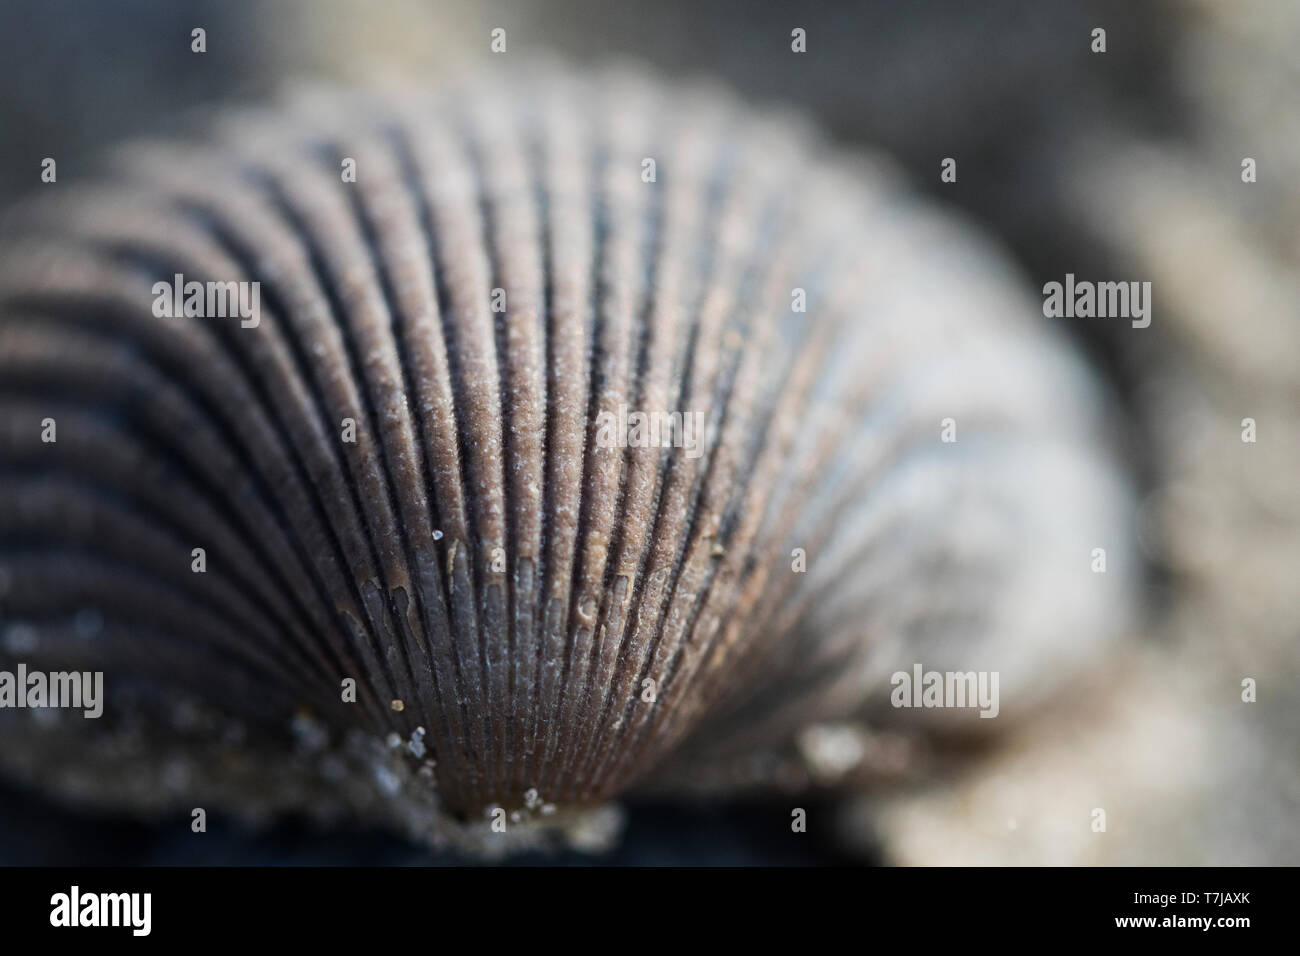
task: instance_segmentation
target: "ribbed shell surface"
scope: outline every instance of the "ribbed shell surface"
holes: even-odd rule
[[[643,779],[688,737],[703,753],[787,738],[811,721],[858,717],[899,722],[887,704],[890,670],[916,662],[1002,671],[1003,710],[1050,695],[1064,673],[1115,630],[1122,601],[1113,579],[1088,573],[1089,550],[1126,540],[1091,383],[995,254],[905,191],[879,163],[829,157],[805,126],[747,111],[712,90],[674,88],[616,72],[589,79],[542,72],[413,101],[330,92],[305,96],[281,110],[221,115],[197,143],[146,143],[119,152],[109,185],[61,183],[8,218],[0,275],[0,618],[38,638],[23,649],[31,662],[104,669],[107,687],[190,693],[254,726],[278,727],[305,709],[332,727],[423,736],[444,805],[462,813],[520,804],[529,788],[558,805],[599,803]],[[259,283],[259,318],[155,315],[155,284],[184,281]],[[600,427],[639,411],[703,422],[696,447],[602,440]]]

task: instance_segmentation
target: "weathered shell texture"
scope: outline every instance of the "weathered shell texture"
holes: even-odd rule
[[[1093,547],[1123,563],[1127,497],[1106,448],[1097,389],[1005,265],[978,237],[909,194],[880,161],[838,159],[792,118],[748,112],[714,89],[669,87],[621,71],[585,78],[548,70],[411,101],[337,92],[296,97],[287,108],[214,117],[200,141],[123,149],[109,186],[59,185],[8,217],[0,280],[0,577],[4,664],[105,671],[103,720],[56,714],[63,738],[28,712],[0,713],[6,763],[39,783],[91,796],[115,787],[114,760],[161,760],[162,739],[201,722],[212,745],[188,754],[171,791],[214,789],[261,751],[302,754],[302,726],[334,742],[351,732],[401,742],[376,791],[424,788],[431,811],[480,820],[488,808],[588,808],[655,778],[672,752],[696,766],[786,743],[815,723],[918,727],[924,714],[889,707],[890,672],[913,666],[1000,671],[1003,720],[1054,696],[1123,624],[1123,574],[1089,572]],[[260,319],[154,315],[154,282],[260,282]],[[631,411],[703,413],[698,450],[599,441],[598,415]],[[57,740],[86,741],[81,775],[56,773]],[[271,792],[271,760],[247,777],[244,793]],[[983,730],[970,712],[938,718]],[[343,701],[344,679],[357,680],[357,702]]]

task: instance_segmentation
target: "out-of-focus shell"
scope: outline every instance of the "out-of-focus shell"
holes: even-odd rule
[[[284,110],[223,116],[197,145],[144,144],[121,152],[111,186],[59,185],[9,218],[0,270],[0,649],[4,665],[105,671],[107,699],[101,722],[0,712],[1,760],[37,783],[91,797],[150,802],[208,792],[247,806],[309,803],[325,792],[352,806],[389,802],[407,817],[511,812],[510,822],[599,804],[638,784],[665,784],[674,752],[696,768],[796,740],[811,727],[847,721],[880,728],[984,729],[975,713],[891,708],[890,674],[904,668],[998,671],[1003,722],[1046,703],[1124,624],[1128,497],[1107,450],[1096,391],[1083,368],[987,243],[908,193],[881,162],[834,157],[798,122],[749,112],[712,90],[663,86],[620,72],[585,79],[544,71],[408,103],[334,92],[304,97]],[[155,282],[260,282],[260,319],[154,315]],[[695,447],[627,447],[600,434],[624,409],[701,422]],[[390,741],[362,781],[337,744],[348,735]],[[1093,548],[1108,549],[1108,573],[1091,570]],[[167,747],[188,733],[211,746]],[[42,441],[44,420],[57,422],[57,442]]]

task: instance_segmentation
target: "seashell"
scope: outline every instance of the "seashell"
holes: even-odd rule
[[[106,185],[66,186],[8,215],[0,271],[0,664],[104,673],[103,718],[0,710],[0,761],[10,773],[81,800],[159,808],[205,801],[259,814],[290,807],[368,813],[437,841],[563,825],[589,842],[615,824],[601,806],[638,787],[758,784],[802,740],[843,773],[844,726],[924,738],[986,729],[972,714],[891,708],[890,673],[913,665],[1000,672],[1002,724],[1034,714],[1122,632],[1129,604],[1127,487],[1107,443],[1103,395],[988,241],[911,194],[883,159],[840,157],[791,116],[753,113],[716,89],[665,85],[624,70],[585,77],[550,69],[411,99],[330,90],[302,93],[280,108],[214,116],[197,142],[144,142],[119,151]],[[1090,573],[1092,548],[1109,549],[1110,574]],[[192,281],[201,284],[198,314],[182,314]],[[218,316],[231,289],[248,309]],[[637,424],[662,425],[655,444]]]

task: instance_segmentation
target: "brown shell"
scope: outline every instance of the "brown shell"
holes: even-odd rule
[[[194,145],[145,144],[121,152],[110,186],[68,185],[9,217],[0,273],[0,615],[11,637],[0,661],[105,670],[105,726],[151,734],[139,761],[158,760],[153,726],[174,734],[182,703],[237,731],[188,764],[192,790],[214,789],[241,753],[302,753],[291,726],[401,740],[378,791],[426,789],[430,808],[478,818],[486,810],[594,806],[656,776],[672,752],[694,768],[789,742],[826,721],[915,728],[926,715],[889,708],[889,673],[913,663],[1001,671],[1004,715],[1029,713],[1114,634],[1124,618],[1125,492],[1105,450],[1095,390],[1007,268],[979,238],[909,195],[879,161],[837,159],[789,117],[752,114],[712,90],[674,88],[619,72],[587,79],[548,71],[408,103],[329,91],[274,111],[225,115]],[[260,319],[154,315],[155,282],[260,282]],[[598,426],[621,410],[702,416],[696,447],[609,445]],[[38,758],[14,745],[8,763],[56,787],[53,748]],[[271,802],[264,761],[236,800]],[[13,714],[0,716],[0,740],[37,733]],[[1094,546],[1112,548],[1112,574],[1089,573]],[[114,761],[101,750],[99,789],[111,789]],[[57,421],[57,442],[41,441],[44,419]],[[342,700],[345,678],[357,681],[356,703]],[[205,549],[206,571],[193,572],[193,548]],[[940,440],[949,417],[959,440]]]

